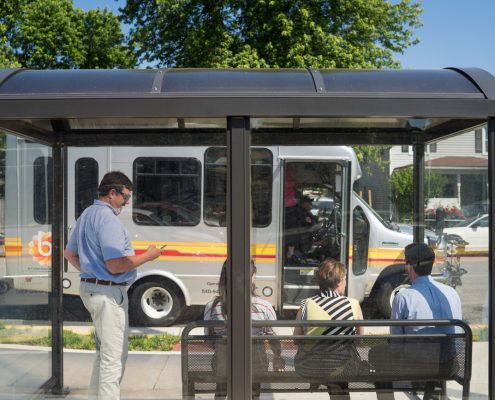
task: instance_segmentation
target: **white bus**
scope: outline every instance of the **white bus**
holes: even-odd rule
[[[362,301],[370,292],[379,311],[385,316],[389,313],[391,292],[404,281],[402,248],[413,240],[411,233],[400,232],[371,209],[352,189],[362,173],[353,148],[341,146],[268,146],[252,148],[252,256],[258,268],[256,284],[259,294],[269,300],[279,311],[298,308],[300,300],[316,292],[315,269],[321,260],[328,257],[336,258],[348,265],[348,294]],[[119,169],[133,180],[134,188],[131,204],[123,209],[119,217],[132,237],[132,243],[137,253],[154,244],[158,246],[167,245],[158,259],[139,268],[137,278],[129,288],[130,316],[133,323],[159,326],[172,324],[181,314],[185,306],[206,304],[216,292],[220,269],[227,256],[226,219],[226,147],[104,147],[68,149],[66,208],[66,237],[83,210],[93,202],[98,184],[106,172]],[[50,149],[9,135],[7,142],[6,183],[6,221],[5,234],[6,268],[3,287],[21,290],[41,290],[46,287],[51,265],[51,207],[50,203],[51,167]],[[294,226],[291,215],[294,204],[288,195],[291,191],[296,199],[306,196],[312,199],[312,223],[305,227]],[[71,265],[65,265],[63,284],[65,294],[78,294],[79,274]],[[32,192],[20,196],[19,188],[32,188]]]

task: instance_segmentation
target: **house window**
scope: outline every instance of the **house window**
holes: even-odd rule
[[[437,151],[437,143],[431,143],[425,147],[425,151],[427,154],[432,153],[436,153]],[[408,153],[409,155],[413,155],[413,146],[403,145],[401,147],[401,152],[404,153]]]
[[[488,154],[488,137],[485,128],[478,128],[480,129],[475,129],[475,152],[481,154],[485,155]]]

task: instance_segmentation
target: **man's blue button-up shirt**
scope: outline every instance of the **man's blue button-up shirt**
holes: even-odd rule
[[[118,211],[113,208],[110,204],[96,199],[93,204],[84,211],[76,222],[67,245],[68,249],[78,254],[81,267],[81,277],[86,278],[94,278],[116,282],[128,282],[134,280],[136,276],[136,270],[117,274],[113,274],[108,271],[106,266],[105,261],[126,256],[133,256],[134,252],[127,232],[118,218]]]
[[[410,288],[402,290],[398,293],[393,302],[392,308],[391,319],[397,320],[438,319],[462,319],[462,312],[460,299],[455,289],[449,286],[436,282],[429,276],[420,276],[415,279]],[[427,333],[454,333],[454,327],[439,327],[410,326],[406,327],[390,327],[391,334]]]

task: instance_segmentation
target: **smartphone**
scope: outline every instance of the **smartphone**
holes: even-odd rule
[[[165,244],[161,246],[160,249],[164,249],[167,245],[168,244]]]

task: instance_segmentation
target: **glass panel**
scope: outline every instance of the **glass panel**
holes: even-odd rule
[[[26,70],[19,74],[15,74],[1,85],[1,92],[6,93],[110,93],[114,92],[127,93],[135,92],[146,93],[150,93],[156,73],[156,71],[150,69],[136,70],[78,70],[76,79],[74,71],[57,69],[44,71]]]
[[[76,218],[78,218],[87,207],[93,204],[95,198],[97,198],[98,178],[98,163],[94,158],[79,158],[75,165],[75,182],[76,188],[75,192],[76,204]]]
[[[52,220],[52,204],[51,200],[52,182],[52,161],[51,157],[40,156],[35,159],[33,163],[33,216],[35,221],[39,224],[49,224]]]
[[[317,142],[322,139],[331,144],[336,125],[345,134],[363,133],[362,129],[369,123],[367,132],[375,138],[391,126],[392,120],[342,118],[338,121],[313,119],[315,136],[309,130],[303,134],[288,123],[284,129],[276,119],[264,118],[253,125],[253,145],[267,144],[274,155],[273,178],[273,217],[279,219],[278,224],[252,229],[253,249],[272,246],[276,249],[275,262],[256,260],[258,271],[256,280],[257,296],[268,301],[285,321],[281,325],[268,321],[263,324],[254,324],[252,335],[253,352],[252,356],[253,388],[259,390],[262,396],[277,390],[297,393],[298,398],[313,398],[317,392],[350,388],[364,398],[374,398],[373,385],[386,390],[391,375],[398,380],[409,374],[425,374],[425,379],[444,374],[457,374],[459,383],[463,378],[464,362],[467,340],[463,325],[444,327],[432,322],[431,327],[413,326],[417,314],[427,319],[458,318],[468,322],[474,332],[473,355],[473,371],[479,378],[471,379],[471,392],[488,399],[488,348],[487,337],[488,295],[487,223],[488,204],[487,155],[481,160],[475,152],[475,129],[466,131],[461,123],[464,134],[429,143],[424,183],[426,212],[425,225],[425,243],[414,250],[427,257],[418,261],[405,249],[413,240],[413,191],[412,168],[413,152],[409,150],[410,142],[393,146],[326,146]],[[402,306],[412,291],[406,291],[427,268],[432,268],[432,285],[445,284],[431,293],[442,293],[433,300],[408,316]],[[448,241],[438,235],[450,229],[465,229],[467,225],[474,243],[464,243],[452,234]],[[444,228],[434,217],[438,207],[429,203],[445,199],[455,202],[444,207]],[[383,319],[383,327],[373,326],[366,321],[359,324],[340,322],[349,315],[354,319]],[[449,396],[461,396],[461,385],[450,381],[447,390]],[[334,304],[335,298],[347,305],[350,314],[334,312],[343,310]],[[416,337],[399,338],[401,346],[389,334],[409,333]],[[476,242],[476,233],[485,234],[485,246]],[[447,335],[441,340],[425,336],[432,332]],[[436,135],[445,134],[442,124],[435,124]],[[320,288],[333,289],[337,294],[321,293]],[[354,383],[356,374],[369,384]],[[263,337],[261,328],[276,328]],[[283,145],[274,141],[302,144],[298,146]],[[411,273],[413,266],[419,270],[417,277]],[[264,342],[263,356],[256,355]],[[462,335],[455,339],[450,336],[454,331]],[[272,345],[277,341],[283,345],[278,349]],[[275,373],[283,365],[284,373]],[[319,228],[308,235],[314,225]],[[439,311],[438,304],[446,305]]]
[[[0,191],[0,202],[2,211],[0,215],[0,358],[0,398],[31,398],[51,376],[51,324],[48,305],[51,288],[51,200],[51,148],[33,143],[0,132],[3,157],[0,168],[5,179]]]
[[[133,169],[135,186],[134,192],[133,219],[137,225],[190,226],[198,225],[200,218],[201,195],[200,191],[201,183],[201,169],[199,160],[188,158],[169,158],[143,157],[135,160]]]
[[[219,118],[131,118],[102,118],[88,119],[68,119],[71,128],[76,130],[81,129],[163,129],[192,129],[209,128],[220,129],[225,128],[225,119]]]
[[[377,70],[373,71],[369,70],[323,70],[322,73],[323,80],[327,91],[347,93],[352,92],[391,92],[405,94],[411,96],[411,93],[439,93],[446,94],[450,93],[460,97],[461,94],[470,95],[481,95],[480,91],[472,81],[458,72],[450,70]]]
[[[226,193],[226,152],[225,148],[209,148],[206,152],[205,165],[204,208],[204,216],[206,224],[212,226],[226,226],[226,205],[223,201]],[[272,198],[272,173],[273,159],[271,151],[264,149],[253,149],[251,155],[251,159],[252,221],[254,227],[264,227],[270,225],[272,218],[271,208]]]
[[[200,326],[190,332],[188,336],[203,336],[205,331],[216,334],[212,337],[185,341],[189,348],[187,356],[149,355],[130,353],[122,385],[123,398],[130,392],[153,390],[168,398],[182,398],[182,382],[189,382],[191,387],[213,393],[217,387],[215,381],[192,383],[209,371],[210,379],[217,370],[222,383],[226,383],[226,348],[227,336],[222,305],[226,303],[225,280],[229,270],[221,277],[222,266],[227,258],[227,233],[225,227],[205,225],[201,214],[204,162],[209,147],[198,142],[196,146],[153,147],[131,147],[127,146],[80,148],[68,148],[68,208],[67,212],[69,228],[73,232],[76,216],[78,185],[74,185],[76,173],[81,170],[81,160],[94,160],[99,167],[98,184],[107,172],[117,170],[131,178],[134,186],[131,203],[123,208],[118,218],[127,232],[136,255],[142,254],[150,245],[165,246],[156,260],[140,265],[136,279],[128,289],[129,317],[132,332],[129,350],[180,350],[180,334],[190,322],[196,321]],[[80,273],[69,265],[64,273],[65,295],[66,305],[74,318],[86,323],[78,323],[78,331],[92,332],[93,326],[90,317],[79,301]],[[83,375],[74,368],[72,353],[65,359],[65,385],[73,388],[75,382],[85,388],[89,383],[91,368],[89,364]],[[168,366],[144,371],[142,367],[143,356],[150,363]],[[209,330],[201,320],[213,320],[218,324]],[[214,142],[225,144],[225,132],[220,132]],[[225,191],[216,199],[226,205]],[[183,376],[180,365],[186,361],[188,368]],[[177,364],[171,369],[167,360]]]
[[[435,248],[436,260],[433,276],[437,280],[453,287],[459,296],[462,306],[462,317],[470,326],[473,331],[473,376],[477,378],[471,380],[471,393],[475,393],[481,398],[488,398],[488,348],[489,264],[488,256],[489,242],[489,232],[488,153],[478,151],[477,133],[486,131],[486,126],[452,137],[438,141],[437,153],[431,153],[426,156],[425,191],[425,226],[437,234],[437,243]]]
[[[243,93],[256,92],[289,92],[293,93],[302,92],[314,92],[314,82],[306,69],[299,69],[277,70],[276,75],[272,69],[253,69],[249,70],[235,69],[226,70],[218,69],[203,70],[199,69],[192,70],[184,69],[168,69],[163,82],[162,91],[171,93],[178,92],[194,93],[203,92],[239,92]]]
[[[311,158],[318,150],[314,148],[303,147],[299,149],[293,148],[280,148],[279,152],[287,159],[283,164],[284,178],[284,196],[283,201],[284,213],[283,226],[282,230],[284,235],[283,288],[283,303],[287,306],[296,306],[300,304],[301,300],[314,294],[318,291],[318,285],[315,279],[315,270],[321,261],[327,258],[332,258],[340,261],[346,259],[346,249],[341,240],[345,235],[346,224],[342,222],[348,206],[346,202],[349,196],[345,192],[347,186],[347,150],[343,149],[340,160],[324,161],[316,161]],[[298,160],[292,162],[291,157]],[[308,159],[303,161],[304,156]]]
[[[361,207],[357,206],[353,211],[352,231],[353,233],[352,262],[353,274],[358,275],[365,273],[367,269],[368,259],[369,255],[368,254],[370,231],[370,224],[366,215]]]

